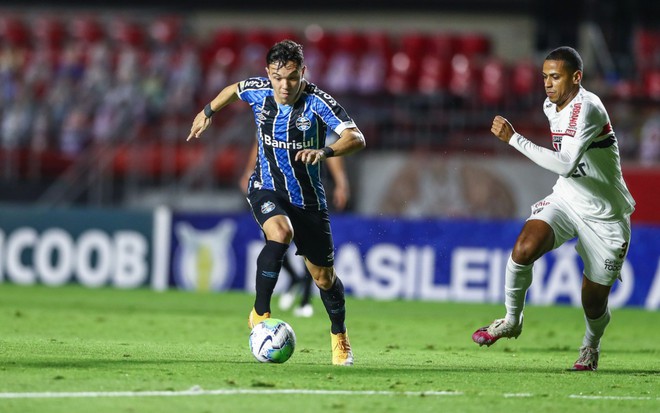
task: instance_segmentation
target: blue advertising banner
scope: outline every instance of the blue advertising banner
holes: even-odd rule
[[[25,207],[1,207],[0,212],[0,282],[30,285],[38,283],[53,286],[75,283],[88,287],[110,286],[120,288],[135,288],[155,285],[155,272],[164,273],[155,269],[155,253],[153,248],[154,212],[81,209],[44,209]]]
[[[523,224],[520,220],[504,221],[450,220],[413,220],[359,217],[350,215],[336,215],[331,218],[336,250],[335,265],[349,295],[381,299],[409,299],[472,302],[503,302],[504,268],[512,246]],[[170,285],[180,288],[216,291],[231,289],[254,290],[255,261],[264,243],[261,232],[249,213],[233,215],[193,214],[174,213],[172,224]],[[612,307],[635,306],[656,309],[660,307],[660,227],[634,226],[629,254],[622,270],[622,281],[615,284],[610,300]],[[579,306],[582,264],[575,250],[575,242],[570,242],[538,259],[534,269],[534,281],[528,293],[528,303],[541,305],[559,303]]]

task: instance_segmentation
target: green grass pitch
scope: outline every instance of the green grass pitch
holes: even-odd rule
[[[584,329],[582,310],[571,307],[527,307],[524,332],[518,340],[502,340],[488,349],[471,343],[472,331],[503,315],[503,305],[363,300],[347,299],[348,326],[356,364],[351,368],[331,366],[329,322],[317,297],[314,302],[315,316],[308,319],[294,318],[291,313],[275,311],[273,315],[292,324],[299,342],[291,359],[282,365],[257,363],[249,352],[247,318],[254,296],[238,292],[205,294],[176,291],[89,289],[73,286],[55,288],[1,284],[0,289],[0,412],[312,412],[581,412],[618,412],[660,411],[660,313],[633,309],[615,309],[603,342],[599,372],[567,372],[577,356]]]

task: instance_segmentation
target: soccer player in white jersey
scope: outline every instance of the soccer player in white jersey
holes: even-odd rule
[[[506,316],[476,331],[471,338],[478,344],[490,346],[502,337],[517,338],[522,332],[524,307],[526,292],[531,284],[533,263],[544,254],[577,237],[576,249],[585,265],[581,293],[586,325],[586,330],[579,352],[579,357],[571,369],[579,371],[597,370],[601,338],[610,320],[608,297],[612,286],[620,275],[621,268],[628,251],[630,238],[630,219],[635,203],[623,180],[617,143],[609,117],[600,99],[582,87],[583,66],[581,56],[571,47],[559,47],[548,54],[544,61],[542,71],[547,98],[542,107],[549,120],[554,151],[538,146],[516,132],[509,121],[499,115],[494,118],[491,130],[496,137],[512,146],[538,165],[560,175],[550,195],[532,206],[531,214],[520,232],[506,266],[505,283],[505,298]]]

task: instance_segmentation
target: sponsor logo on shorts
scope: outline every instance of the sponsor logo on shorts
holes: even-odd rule
[[[261,205],[261,211],[263,214],[267,214],[271,212],[275,209],[275,204],[269,200]]]
[[[307,131],[311,126],[311,121],[306,117],[302,115],[297,118],[296,123],[296,128],[301,131]]]
[[[617,260],[612,260],[606,259],[604,263],[604,266],[605,270],[610,271],[620,271],[622,267],[623,261]]]

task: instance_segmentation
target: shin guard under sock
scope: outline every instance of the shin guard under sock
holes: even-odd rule
[[[254,307],[257,314],[262,315],[267,312],[270,312],[270,305],[271,297],[277,281],[282,265],[283,258],[287,251],[289,245],[273,241],[266,241],[266,244],[257,258],[256,289],[256,295]]]
[[[331,322],[331,332],[334,334],[343,333],[346,331],[345,322],[345,303],[344,286],[340,279],[337,276],[334,283],[330,289],[326,290],[320,289],[320,296],[328,314]]]

